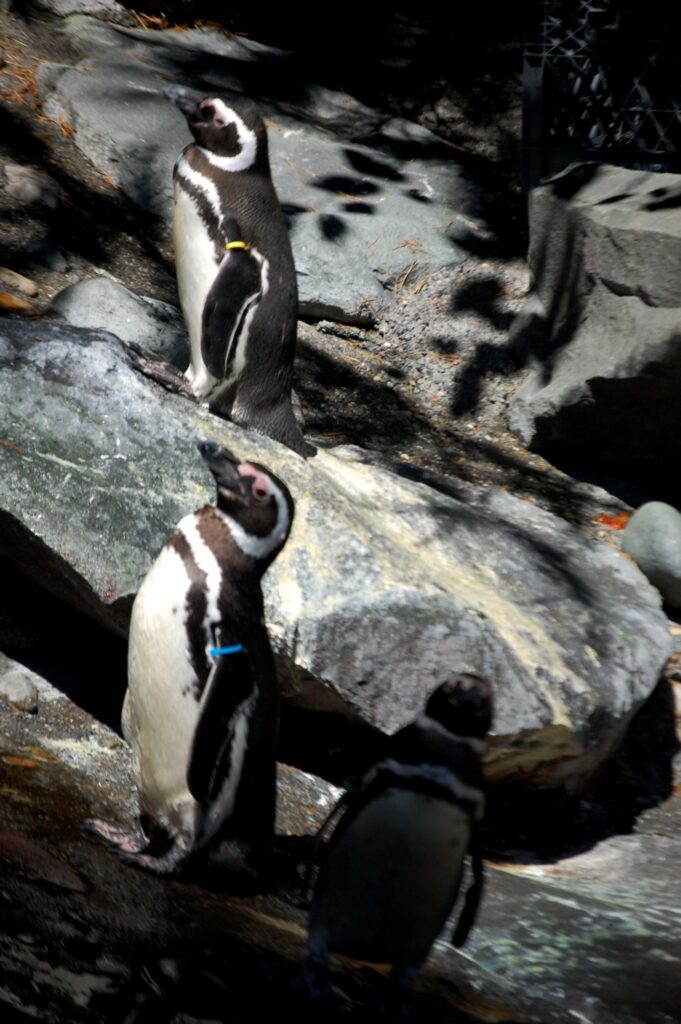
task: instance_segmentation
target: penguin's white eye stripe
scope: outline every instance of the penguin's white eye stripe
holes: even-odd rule
[[[243,553],[257,559],[265,558],[282,545],[287,535],[290,524],[290,514],[287,502],[281,490],[272,480],[268,478],[269,487],[277,506],[277,521],[271,532],[264,536],[257,536],[249,533],[227,513],[221,512],[230,529],[233,539]]]
[[[252,166],[255,161],[257,153],[257,138],[254,132],[248,128],[240,116],[220,99],[215,98],[210,101],[219,116],[224,119],[224,124],[233,123],[236,128],[240,150],[235,156],[220,156],[206,149],[200,148],[203,154],[213,166],[229,172],[234,172],[244,170]]]

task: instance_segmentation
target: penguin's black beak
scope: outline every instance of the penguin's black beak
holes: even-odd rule
[[[217,486],[239,494],[243,493],[238,467],[241,462],[233,454],[219,444],[209,441],[202,441],[197,446],[200,453],[214,477]]]
[[[162,91],[162,95],[173,103],[187,118],[198,119],[198,110],[202,97],[181,86],[166,86]]]

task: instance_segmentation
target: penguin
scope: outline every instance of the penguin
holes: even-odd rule
[[[287,540],[294,513],[293,499],[283,482],[261,464],[239,460],[215,443],[204,442],[198,446],[217,486],[217,502],[184,517],[171,533],[139,589],[132,609],[128,655],[128,685],[122,715],[123,733],[132,748],[139,803],[139,826],[133,833],[97,819],[86,822],[86,828],[107,842],[124,860],[158,873],[180,872],[196,860],[209,858],[225,838],[240,841],[247,851],[264,851],[274,831],[275,753],[278,725],[278,702],[275,665],[264,620],[261,578]]]
[[[252,107],[217,97],[198,98],[183,88],[175,86],[162,91],[184,113],[194,141],[185,148],[175,166],[173,229],[179,299],[189,334],[191,360],[186,375],[195,397],[243,426],[264,433],[304,456],[309,452],[293,413],[291,398],[292,373],[296,339],[298,300],[296,274],[287,227],[271,178],[267,134],[263,120]]]
[[[400,989],[408,990],[454,907],[461,882],[465,853],[471,852],[473,876],[452,940],[454,947],[462,946],[473,924],[482,891],[483,880],[479,827],[485,809],[481,757],[492,714],[492,691],[488,681],[463,673],[439,685],[427,702],[424,713],[389,739],[380,759],[364,775],[356,792],[347,793],[329,819],[338,821],[322,858],[311,904],[304,984],[313,995],[325,990],[330,953],[344,954],[361,961],[391,965]]]

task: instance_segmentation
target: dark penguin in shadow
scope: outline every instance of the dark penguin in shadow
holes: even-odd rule
[[[176,872],[204,859],[226,839],[241,841],[245,864],[256,864],[273,836],[275,801],[275,753],[278,725],[278,702],[275,665],[264,620],[261,578],[288,538],[294,511],[293,499],[282,481],[260,464],[239,460],[216,444],[205,442],[198,447],[217,485],[217,507],[208,505],[184,517],[172,532],[139,589],[132,609],[128,659],[128,685],[123,712],[123,732],[132,749],[139,796],[140,826],[134,833],[95,819],[85,826],[109,843],[125,860],[159,873]]]
[[[328,989],[327,972],[330,953],[340,953],[361,961],[392,965],[399,992],[408,989],[453,910],[460,887],[466,853],[471,852],[473,879],[451,941],[457,947],[463,944],[474,921],[483,883],[479,828],[485,806],[481,759],[492,713],[492,692],[489,683],[475,676],[462,674],[440,685],[429,698],[422,715],[390,738],[380,760],[363,776],[358,791],[347,794],[329,820],[338,822],[322,858],[310,910],[308,947],[304,978],[306,990],[317,996]]]
[[[174,169],[174,240],[179,298],[189,334],[191,361],[186,375],[195,397],[243,426],[264,433],[302,455],[311,454],[295,418],[291,402],[292,374],[296,340],[298,299],[296,275],[286,223],[271,178],[266,127],[254,107],[214,97],[200,99],[181,87],[169,87],[163,92],[184,114],[195,141],[185,148]]]

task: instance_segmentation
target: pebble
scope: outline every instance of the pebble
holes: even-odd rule
[[[643,573],[658,590],[666,603],[673,608],[681,608],[681,514],[671,505],[661,502],[646,502],[634,513],[622,535],[622,548],[636,562]]]
[[[4,165],[4,171],[7,179],[6,192],[24,206],[36,202],[43,202],[49,209],[56,210],[59,199],[59,186],[45,171],[25,165],[17,164],[8,160]]]
[[[0,279],[3,283],[20,291],[24,294],[30,296],[34,296],[38,294],[39,288],[37,284],[32,280],[8,268],[0,267]]]
[[[17,709],[34,715],[38,709],[38,689],[31,680],[29,671],[20,666],[12,668],[0,678],[0,699]]]

